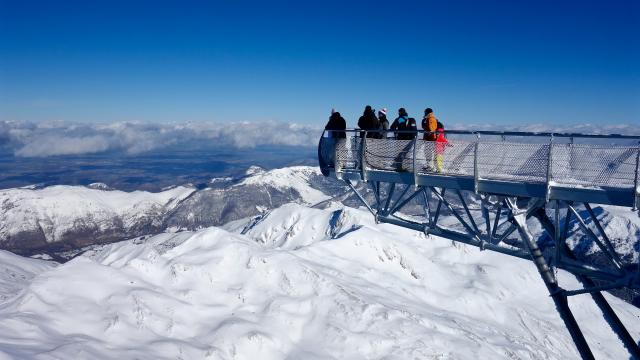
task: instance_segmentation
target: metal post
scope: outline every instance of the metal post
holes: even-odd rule
[[[425,203],[425,209],[428,220],[428,224],[430,227],[433,221],[432,214],[430,206],[430,196],[426,194],[428,189],[430,192],[430,189],[423,187],[422,189],[424,201]]]
[[[498,207],[496,211],[496,216],[494,222],[494,224],[491,235],[490,236],[492,244],[493,242],[494,237],[495,238],[499,223],[499,222],[501,215],[502,205],[502,201],[499,201]]]
[[[553,137],[553,133],[550,138],[548,156],[547,170],[546,179],[546,185],[545,202],[548,202],[550,197],[550,184],[552,177],[552,159]]]
[[[486,196],[483,196],[482,199],[482,205],[481,203],[482,208],[482,212],[485,222],[486,232],[486,236],[490,241],[491,233],[491,224],[488,207],[488,201]]]
[[[361,146],[361,176],[363,181],[367,181],[366,164],[366,145],[367,131],[364,131],[363,134]]]
[[[560,231],[554,231],[554,240],[556,248],[555,250],[555,254],[554,261],[556,267],[560,264],[562,253],[562,247],[561,243],[563,243]],[[555,228],[560,230],[560,201],[555,199]]]
[[[377,188],[376,183],[370,181],[369,184],[373,190],[375,199],[376,201],[377,210],[379,210],[381,205],[380,203],[379,192]]]
[[[637,211],[639,204],[638,204],[640,197],[640,188],[639,190],[640,184],[639,174],[640,160],[640,146],[637,150],[636,159],[635,171],[634,186],[634,192],[633,207],[633,211]]]
[[[387,198],[386,203],[383,209],[383,213],[386,214],[389,209],[391,199],[393,195],[395,188],[396,183],[390,183],[390,188],[387,194]]]
[[[563,293],[563,289],[559,287],[557,282],[542,253],[536,242],[527,228],[525,211],[519,211],[514,202],[506,201],[511,211],[514,223],[517,227],[523,241],[528,249],[532,259],[552,298],[560,315],[564,322],[576,346],[578,351],[583,359],[595,359],[583,334],[568,305],[567,297]]]
[[[476,132],[476,141],[474,147],[474,194],[478,194],[479,173],[478,164],[478,151],[480,135]]]
[[[338,161],[337,157],[338,151],[338,144],[341,139],[338,138],[334,143],[333,152],[333,163],[334,171],[338,172]],[[346,143],[347,136],[345,132],[345,141]]]
[[[418,135],[417,132],[413,142],[413,166],[414,182],[414,186],[417,187],[418,179],[417,180],[418,175],[417,164],[417,141]]]
[[[442,204],[442,200],[439,200],[436,210],[433,220],[433,222],[431,225],[432,229],[436,225],[439,218],[440,213]],[[442,191],[442,197],[443,199],[446,191],[446,188],[443,188]],[[431,188],[430,187],[431,193],[434,193],[436,191]]]

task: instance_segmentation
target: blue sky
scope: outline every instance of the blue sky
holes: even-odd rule
[[[323,125],[332,106],[342,112],[352,126],[366,104],[394,110],[403,105],[417,118],[425,107],[433,107],[444,123],[469,124],[577,123],[640,123],[640,1],[439,1],[393,2],[299,1],[293,2],[203,1],[0,1],[0,120],[109,122],[114,121],[153,121],[157,122],[271,120]]]

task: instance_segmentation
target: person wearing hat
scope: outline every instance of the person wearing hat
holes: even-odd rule
[[[386,116],[387,114],[387,108],[382,107],[378,112],[379,128],[380,132],[378,138],[386,138],[386,132],[388,131],[389,127],[389,122]]]

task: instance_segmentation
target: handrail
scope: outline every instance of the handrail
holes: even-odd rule
[[[547,137],[576,138],[612,139],[631,139],[640,140],[640,135],[607,134],[595,134],[573,133],[545,132],[533,132],[511,131],[491,131],[487,130],[483,131],[469,130],[457,130],[446,130],[445,133],[450,134],[473,135],[477,134],[482,135],[496,136]],[[365,130],[369,133],[397,133],[404,134],[413,133],[415,134],[434,133],[438,132],[430,132],[423,130],[377,130]],[[324,131],[337,132],[343,132],[347,133],[356,132],[362,132],[366,131],[362,129],[347,129],[343,130],[326,130]]]

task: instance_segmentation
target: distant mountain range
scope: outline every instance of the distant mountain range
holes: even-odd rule
[[[267,171],[258,167],[250,167],[242,177],[213,178],[208,187],[201,189],[189,185],[169,188],[157,193],[141,191],[125,192],[111,189],[107,186],[99,183],[86,186],[68,186],[28,187],[0,190],[0,248],[24,254],[40,251],[51,253],[77,248],[93,244],[106,243],[166,231],[193,230],[221,224],[256,215],[290,202],[311,206],[347,192],[345,187],[334,181],[324,178],[315,167],[298,166]]]

